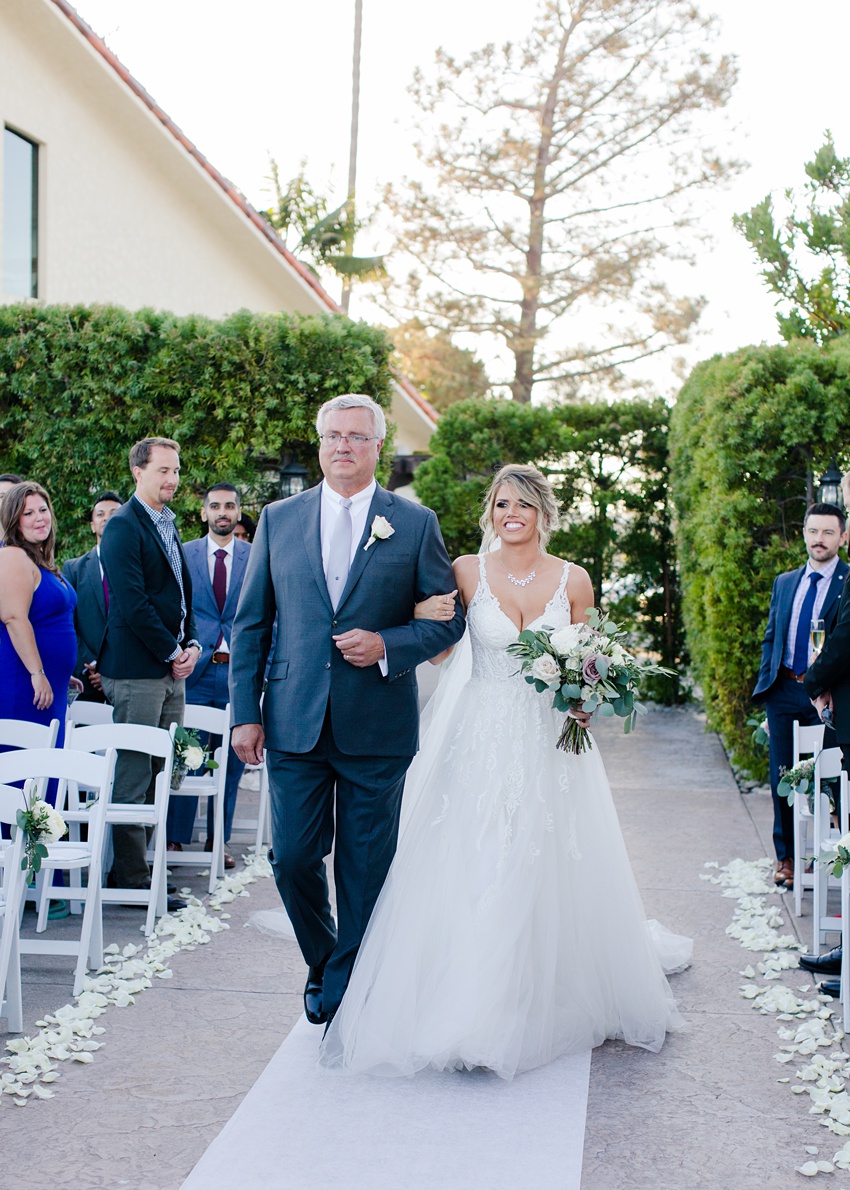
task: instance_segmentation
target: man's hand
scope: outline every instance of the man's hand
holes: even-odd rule
[[[85,670],[90,683],[95,690],[102,692],[102,688],[101,675],[95,670],[96,660],[84,665],[83,668]]]
[[[239,759],[244,763],[252,765],[259,765],[263,763],[264,731],[261,724],[242,724],[232,728],[231,743]]]
[[[826,691],[813,700],[811,700],[818,713],[819,717],[823,720],[823,712],[825,708],[829,709],[830,714],[834,714],[833,701],[831,691]]]
[[[344,659],[355,667],[364,668],[375,664],[384,658],[385,650],[383,639],[379,634],[359,629],[354,629],[333,638]]]
[[[196,646],[191,646],[182,652],[171,664],[173,677],[177,680],[185,679],[191,674],[198,660],[200,653]]]

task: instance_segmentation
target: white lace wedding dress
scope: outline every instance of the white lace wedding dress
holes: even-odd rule
[[[407,781],[399,849],[367,930],[344,1000],[319,1051],[322,1065],[387,1075],[410,1075],[423,1068],[487,1067],[505,1078],[615,1037],[657,1052],[667,1032],[683,1026],[663,970],[682,969],[689,962],[692,943],[646,921],[621,834],[603,764],[595,747],[576,757],[554,747],[563,717],[518,674],[518,662],[505,651],[519,633],[490,591],[482,555],[480,583],[466,615],[472,650],[472,674],[453,710],[432,722]],[[558,589],[533,627],[568,625],[567,563]]]

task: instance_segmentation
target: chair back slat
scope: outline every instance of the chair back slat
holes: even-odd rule
[[[24,720],[0,718],[0,745],[17,749],[46,748],[51,748],[55,746],[60,724],[58,718],[54,718],[49,725],[39,724]]]
[[[793,762],[792,767],[796,766],[803,757],[817,754],[823,748],[824,724],[819,724],[808,726],[800,725],[799,721],[794,720],[793,725],[792,746]]]
[[[69,728],[65,745],[66,749],[84,752],[103,752],[110,748],[140,752],[167,760],[173,757],[173,740],[170,732],[162,728],[136,724],[103,723],[95,725],[74,725]]]
[[[229,703],[224,709],[213,708],[196,704],[187,703],[185,707],[183,726],[188,729],[201,730],[225,737],[229,737],[230,727],[230,707]]]
[[[52,778],[74,781],[87,786],[102,788],[110,782],[115,758],[114,750],[105,756],[65,749],[23,749],[0,753],[0,783],[8,784],[29,778]]]
[[[80,725],[107,724],[113,722],[113,708],[110,704],[78,699],[68,707],[67,722]]]

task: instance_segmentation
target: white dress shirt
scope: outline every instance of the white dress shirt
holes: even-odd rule
[[[320,523],[322,563],[326,578],[330,559],[330,547],[340,510],[342,497],[323,480],[321,486],[321,504]],[[377,485],[374,478],[367,487],[353,496],[350,511],[352,530],[350,565],[353,563],[365,529],[369,508]],[[385,648],[384,657],[377,662],[382,676],[386,677],[388,672]]]
[[[211,585],[213,581],[215,564],[217,560],[215,554],[218,549],[224,549],[226,553],[224,561],[226,576],[226,592],[229,594],[229,590],[235,539],[232,535],[227,545],[222,546],[214,542],[212,538],[208,533],[207,538],[207,551],[208,571]],[[215,652],[230,653],[229,643],[222,632],[222,639],[217,645]]]
[[[786,638],[785,652],[782,663],[793,669],[794,651],[798,623],[803,603],[809,587],[809,574],[816,572],[809,561],[796,590]],[[815,601],[812,612],[812,619],[821,618],[821,610],[826,599],[827,592],[839,561],[837,554],[828,564],[818,571],[822,577],[817,585]],[[809,639],[808,654],[808,664],[811,665],[816,655]]]
[[[340,510],[342,497],[323,480],[321,487],[321,543],[323,568],[326,578],[330,559],[330,547]],[[349,565],[353,562],[365,528],[368,511],[377,485],[374,479],[367,487],[353,496],[350,511],[352,530],[351,551]]]

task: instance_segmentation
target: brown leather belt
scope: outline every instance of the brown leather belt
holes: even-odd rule
[[[799,683],[803,682],[805,674],[797,675],[790,668],[783,665],[779,667],[779,675],[785,678],[793,680]]]
[[[222,664],[226,665],[229,664],[230,656],[230,652],[213,652],[211,659],[211,664]]]

